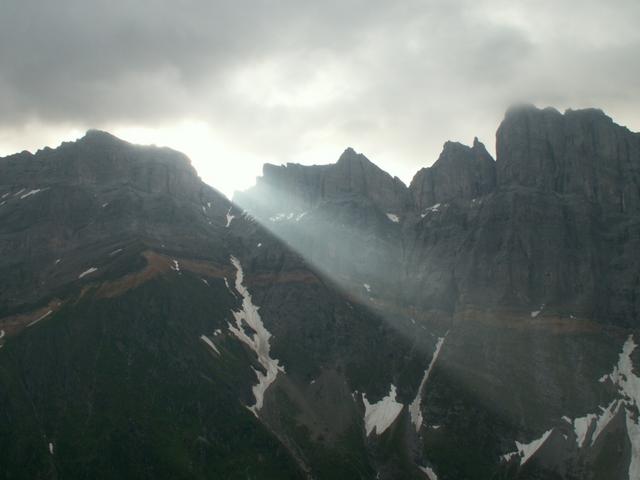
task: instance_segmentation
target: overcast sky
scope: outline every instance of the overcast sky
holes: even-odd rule
[[[640,131],[640,0],[461,0],[413,1],[367,0],[279,1],[149,0],[125,1],[58,0],[54,1],[4,0],[0,1],[0,156],[25,149],[31,150],[81,136],[87,128],[102,128],[130,141],[170,146],[188,153],[203,179],[228,195],[253,183],[264,162],[333,163],[345,147],[351,146],[406,183],[419,168],[434,163],[446,139],[469,144],[476,135],[493,151],[495,131],[509,103],[524,101],[560,109],[599,106],[621,124]]]

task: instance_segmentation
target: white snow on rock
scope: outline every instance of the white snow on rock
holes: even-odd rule
[[[114,256],[123,251],[123,250],[124,249],[121,248],[117,249],[109,253],[109,256]]]
[[[272,222],[280,222],[286,220],[293,220],[298,221],[306,215],[306,212],[303,212],[297,215],[293,212],[288,212],[290,213],[277,213],[268,219]]]
[[[261,242],[257,244],[258,249],[259,248],[263,245],[262,244]]]
[[[215,345],[207,336],[203,335],[199,338],[201,338],[201,340],[205,342],[211,349],[215,351],[218,356],[222,355],[221,354],[217,347]]]
[[[520,453],[518,451],[514,451],[506,454],[503,454],[501,457],[503,461],[508,462],[515,456],[516,456]]]
[[[48,445],[49,452],[52,456],[54,453],[54,446],[52,442],[49,442]]]
[[[362,285],[364,286],[362,287],[364,287],[366,291],[370,293],[371,289],[370,285],[366,283]]]
[[[421,214],[421,218],[422,218],[426,217],[429,213],[434,212],[438,212],[440,208],[441,204],[439,203],[436,204],[428,208]]]
[[[620,354],[618,364],[614,367],[613,372],[607,376],[618,388],[620,394],[626,398],[631,403],[640,407],[640,377],[636,376],[633,371],[633,367],[631,359],[631,355],[637,346],[633,339],[633,335],[630,335],[623,346],[623,350]]]
[[[244,279],[242,266],[236,257],[231,256],[231,262],[236,269],[235,289],[242,297],[242,307],[240,311],[232,312],[235,319],[235,326],[229,323],[229,330],[241,341],[251,348],[256,354],[259,362],[267,374],[254,369],[259,383],[252,388],[256,401],[255,405],[249,408],[257,417],[258,411],[262,408],[265,392],[274,381],[280,371],[285,372],[284,367],[279,365],[279,361],[270,356],[270,343],[271,333],[266,329],[258,312],[259,307],[253,304],[250,292],[243,284]],[[251,337],[246,334],[242,323],[247,325],[255,332]]]
[[[446,337],[446,333],[445,336],[438,339],[432,358],[425,372],[420,384],[415,398],[409,406],[411,421],[414,425],[417,431],[419,431],[423,422],[423,418],[421,408],[421,403],[423,390],[427,382],[431,372],[436,362]]]
[[[232,207],[230,207],[226,215],[226,223],[225,228],[229,228],[233,219],[235,218],[235,216],[231,214]]]
[[[541,437],[530,442],[531,443],[524,444],[516,441],[517,454],[520,456],[520,466],[524,465],[539,449],[545,442],[553,430],[553,428],[543,433]]]
[[[40,189],[34,189],[20,196],[20,198],[21,200],[33,195],[34,195],[44,190]]]
[[[109,204],[109,202],[106,202],[102,204],[101,207],[102,208],[106,208]]]
[[[580,448],[584,445],[591,426],[593,422],[598,416],[595,414],[591,413],[581,417],[574,419],[573,424],[574,428],[574,432],[576,436],[576,441],[579,448]]]
[[[21,189],[12,196],[15,197],[19,195],[27,189],[23,188]]]
[[[1,198],[0,196],[1,199],[5,199],[6,197],[10,195],[10,192],[6,192],[8,193],[3,194]]]
[[[374,404],[370,404],[366,398],[366,394],[362,393],[362,398],[365,409],[364,419],[365,423],[366,435],[369,436],[374,429],[377,435],[381,435],[395,420],[403,408],[403,404],[396,401],[396,387],[391,383],[389,394]]]
[[[591,445],[593,445],[598,437],[618,412],[621,405],[623,401],[617,400],[613,400],[607,408],[599,407],[602,409],[602,413],[596,420],[595,430],[594,431],[591,438]]]
[[[0,339],[1,339],[5,336],[5,332],[2,328],[2,330],[0,330]]]
[[[545,304],[542,304],[539,308],[539,310],[533,311],[531,313],[531,318],[536,318],[543,310],[545,306]]]
[[[34,325],[50,315],[53,311],[52,310],[48,310],[45,314],[42,315],[38,318],[27,325],[27,327],[30,327]]]
[[[399,223],[400,219],[399,218],[396,214],[390,213],[386,213],[386,215],[390,221],[394,222],[395,223]]]
[[[59,258],[57,259],[56,259],[54,264],[56,265],[60,263],[61,259]]]
[[[629,479],[640,479],[640,425],[634,421],[629,410],[627,410],[626,419],[626,424],[628,436],[631,446],[631,458],[628,472],[629,476]]]
[[[171,269],[177,272],[180,272],[180,266],[178,261],[174,259],[172,260],[173,266],[172,264]]]
[[[429,480],[438,480],[438,476],[437,475],[432,468],[429,467],[419,466],[419,469],[426,475]]]
[[[92,267],[83,272],[78,276],[78,279],[81,279],[88,275],[89,275],[97,271],[98,270],[96,267]]]

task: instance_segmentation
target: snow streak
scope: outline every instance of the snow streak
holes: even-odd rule
[[[423,418],[421,408],[422,394],[431,372],[438,358],[442,346],[446,337],[446,333],[445,336],[438,339],[433,355],[428,367],[425,371],[424,375],[420,384],[415,398],[409,406],[409,410],[412,422],[416,428],[416,432],[420,430],[423,422]]]
[[[263,405],[264,395],[266,391],[275,380],[280,371],[284,372],[284,367],[280,365],[278,360],[270,357],[270,343],[271,333],[266,329],[258,312],[259,307],[253,304],[250,292],[243,284],[244,278],[242,266],[236,257],[231,256],[231,262],[237,270],[235,284],[235,289],[242,297],[242,309],[237,312],[232,312],[235,319],[235,325],[229,324],[229,330],[241,341],[251,348],[256,354],[259,362],[266,372],[259,371],[254,369],[259,383],[252,388],[257,403],[249,409],[256,415]],[[243,323],[252,329],[255,333],[251,336],[247,335],[243,327]]]

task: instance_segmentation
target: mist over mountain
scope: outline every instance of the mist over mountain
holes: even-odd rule
[[[596,109],[559,111],[524,105],[509,109],[497,130],[495,160],[477,137],[470,146],[448,141],[434,165],[418,170],[408,186],[350,147],[331,165],[266,164],[255,186],[229,199],[202,181],[186,156],[172,149],[134,145],[94,129],[76,142],[0,158],[0,478],[103,478],[526,479],[640,479],[640,378],[637,374],[640,306],[640,137]]]

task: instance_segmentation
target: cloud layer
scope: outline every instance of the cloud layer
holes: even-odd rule
[[[0,153],[32,146],[91,127],[125,131],[168,132],[180,127],[184,145],[189,146],[185,125],[198,125],[198,135],[210,135],[212,141],[193,140],[204,149],[210,143],[223,147],[191,153],[204,177],[226,192],[245,186],[260,170],[261,162],[331,162],[348,144],[365,153],[383,167],[407,181],[416,169],[432,163],[447,138],[469,142],[476,134],[492,148],[494,132],[506,107],[512,102],[526,101],[560,108],[598,106],[629,128],[640,130],[640,63],[637,59],[640,51],[640,4],[637,0],[597,1],[409,0],[401,2],[352,0],[309,2],[290,0],[219,1],[195,0],[122,2],[63,0],[52,2],[6,0],[0,16]]]

